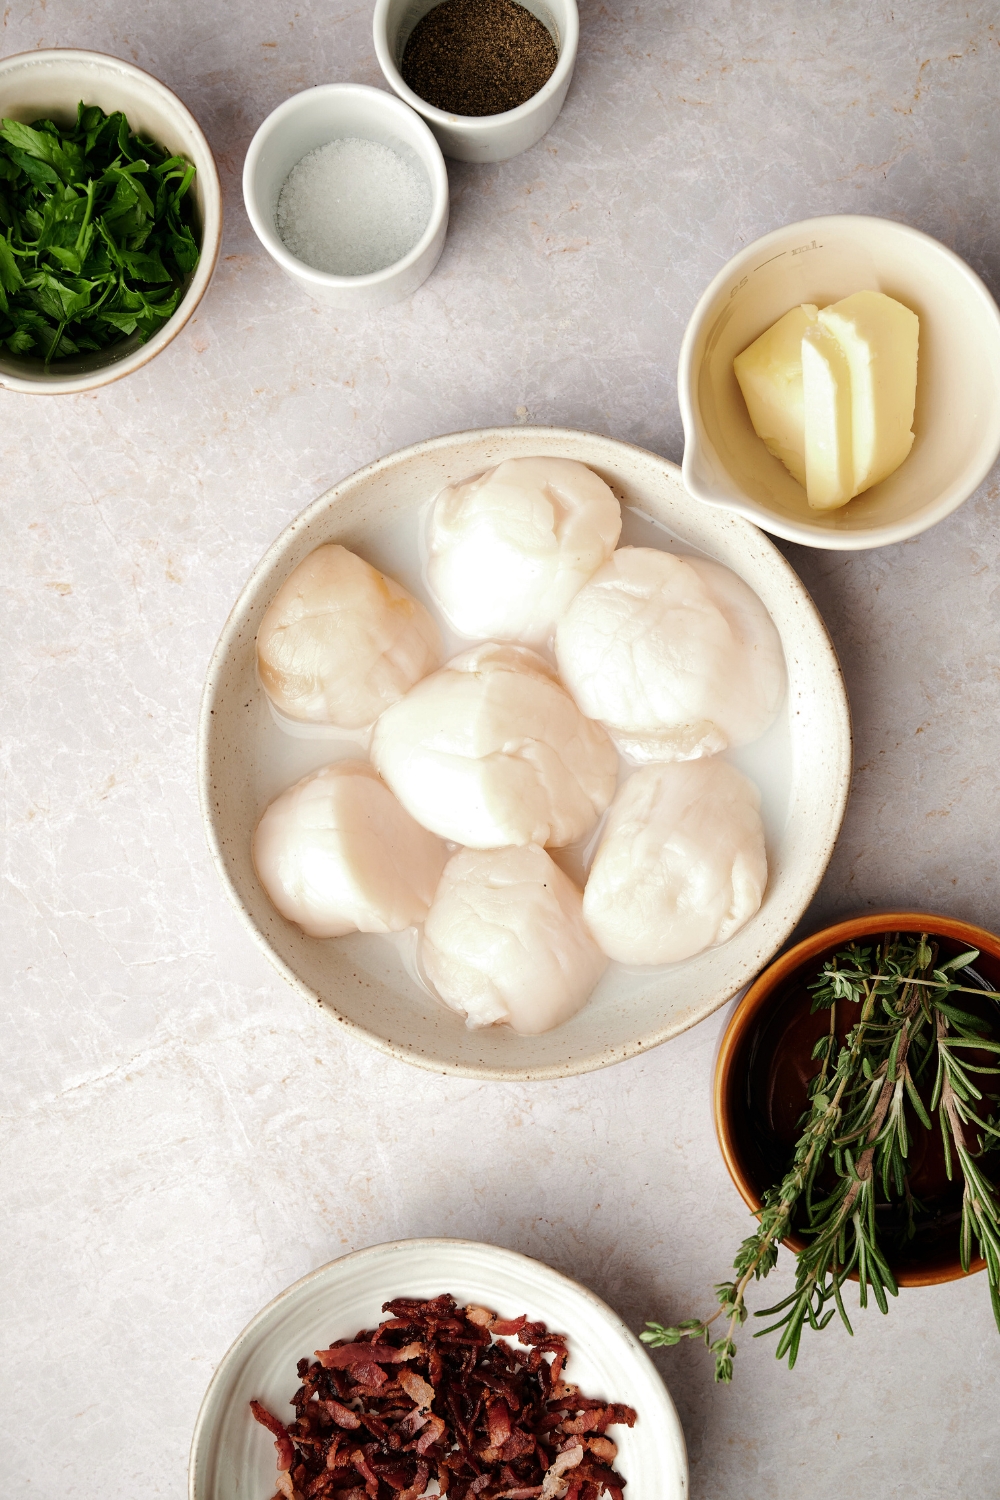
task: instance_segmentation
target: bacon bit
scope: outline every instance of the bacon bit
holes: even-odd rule
[[[618,1405],[607,1406],[588,1410],[578,1417],[566,1420],[561,1425],[561,1430],[567,1433],[580,1434],[593,1431],[603,1433],[608,1425],[617,1424],[634,1425],[635,1415],[631,1408]]]
[[[371,1342],[357,1342],[341,1345],[334,1345],[325,1350],[316,1351],[316,1357],[325,1369],[345,1369],[357,1365],[378,1365],[398,1363],[422,1357],[425,1348],[419,1343],[411,1343],[401,1349],[386,1345],[375,1345]]]
[[[346,1430],[355,1430],[361,1426],[361,1421],[356,1412],[334,1399],[328,1399],[323,1402],[323,1406],[339,1427]]]
[[[469,1322],[478,1327],[491,1328],[497,1315],[487,1308],[471,1305],[465,1308],[465,1315]]]
[[[430,1414],[419,1407],[415,1407],[397,1423],[396,1430],[402,1437],[412,1437],[426,1425],[430,1419]]]
[[[426,1463],[422,1462],[417,1465],[417,1471],[413,1484],[408,1488],[399,1492],[398,1500],[417,1500],[425,1491],[429,1476],[429,1468]]]
[[[568,1351],[565,1338],[526,1318],[501,1319],[489,1309],[473,1306],[461,1311],[451,1297],[443,1295],[427,1301],[399,1298],[383,1306],[389,1317],[375,1330],[364,1330],[296,1364],[300,1386],[292,1400],[296,1418],[287,1427],[257,1401],[250,1404],[253,1416],[273,1435],[281,1464],[276,1500],[420,1500],[433,1479],[440,1495],[459,1500],[622,1500],[624,1481],[612,1468],[618,1449],[603,1433],[615,1421],[632,1426],[637,1414],[629,1407],[583,1396],[561,1377]]]
[[[569,1480],[562,1477],[566,1471],[579,1465],[584,1455],[584,1448],[580,1446],[558,1453],[544,1477],[541,1490],[541,1500],[561,1500],[566,1495],[569,1485]]]
[[[275,1436],[280,1439],[287,1438],[287,1432],[285,1426],[275,1417],[257,1400],[251,1400],[250,1405],[251,1411],[256,1421],[262,1425]]]
[[[446,1432],[446,1424],[442,1418],[432,1414],[427,1421],[427,1429],[417,1441],[415,1451],[421,1455],[425,1454],[430,1447],[441,1441]]]
[[[495,1399],[488,1402],[487,1409],[487,1422],[491,1447],[500,1449],[511,1434],[511,1424],[510,1413],[505,1402],[501,1399]]]
[[[364,1453],[361,1449],[354,1449],[350,1455],[353,1466],[364,1478],[366,1492],[373,1500],[377,1500],[379,1483],[378,1477],[369,1466]]]
[[[501,1455],[505,1462],[524,1454],[532,1452],[536,1446],[536,1440],[531,1434],[518,1430],[511,1433],[507,1440],[502,1445]]]
[[[497,1336],[510,1336],[519,1335],[527,1323],[526,1315],[521,1314],[518,1318],[505,1320],[497,1318],[490,1324],[490,1331]]]
[[[405,1370],[400,1372],[397,1378],[399,1385],[420,1409],[429,1409],[434,1401],[435,1395],[434,1388],[430,1385],[415,1371]]]

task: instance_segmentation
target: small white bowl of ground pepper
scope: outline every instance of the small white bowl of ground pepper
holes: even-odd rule
[[[441,151],[430,129],[409,107],[382,90],[354,83],[317,86],[290,98],[265,119],[251,142],[244,167],[243,188],[248,217],[262,245],[286,274],[316,300],[341,308],[378,308],[411,296],[435,267],[444,246],[449,206],[447,173]]]
[[[373,24],[374,43],[380,67],[397,96],[426,119],[447,157],[483,163],[505,160],[530,148],[550,129],[563,105],[575,65],[580,24],[575,0],[451,0],[376,0]]]

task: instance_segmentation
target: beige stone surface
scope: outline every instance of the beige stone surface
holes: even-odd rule
[[[542,1258],[588,1283],[633,1323],[702,1311],[749,1223],[714,1146],[707,1093],[719,1025],[711,1021],[648,1056],[595,1076],[532,1086],[483,1085],[423,1075],[346,1039],[284,986],[228,907],[205,850],[195,792],[194,733],[204,668],[231,601],[266,544],[311,498],[363,462],[437,432],[531,419],[603,431],[681,458],[674,379],[680,337],[698,292],[739,245],[785,222],[819,212],[861,211],[901,218],[943,239],[1000,291],[997,209],[999,19],[989,3],[605,3],[583,0],[581,58],[563,115],[533,151],[498,167],[450,166],[453,224],[440,268],[410,302],[372,316],[335,315],[310,306],[258,248],[241,206],[241,161],[256,124],[291,92],[324,80],[378,82],[368,4],[8,0],[0,12],[0,53],[75,44],[133,59],[176,89],[199,118],[220,159],[228,216],[220,269],[192,325],[146,370],[89,398],[0,397],[3,606],[3,1338],[4,1491],[60,1500],[183,1495],[191,1424],[212,1369],[248,1317],[290,1281],[343,1251],[401,1236],[445,1234],[490,1240]],[[915,903],[998,928],[998,472],[941,527],[901,547],[853,555],[783,548],[812,591],[841,652],[857,720],[857,780],[841,843],[806,926],[863,908]],[[902,1295],[885,1321],[875,1311],[805,1342],[793,1374],[744,1336],[732,1389],[713,1388],[704,1350],[669,1351],[659,1358],[688,1433],[694,1496],[756,1500],[968,1496],[993,1493],[1000,1448],[995,1410],[1000,1351],[983,1280]]]

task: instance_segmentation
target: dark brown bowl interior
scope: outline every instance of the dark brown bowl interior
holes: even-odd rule
[[[981,952],[974,969],[995,988],[1000,989],[1000,939],[980,929],[926,913],[889,913],[869,916],[825,930],[781,957],[754,983],[732,1018],[721,1047],[716,1074],[715,1114],[723,1156],[741,1194],[752,1209],[760,1209],[762,1191],[780,1180],[791,1162],[797,1123],[805,1107],[807,1085],[819,1066],[811,1057],[813,1045],[829,1028],[829,1012],[810,1013],[811,996],[806,987],[826,959],[853,940],[873,941],[886,932],[926,932],[936,939],[945,958],[976,946]],[[911,1241],[902,1236],[902,1216],[886,1206],[878,1216],[890,1265],[900,1285],[926,1285],[962,1276],[957,1250],[963,1185],[959,1173],[948,1182],[938,1131],[928,1132],[911,1113],[910,1186],[926,1208]],[[856,1006],[840,1005],[837,1030],[842,1037],[856,1018]],[[982,1163],[991,1177],[1000,1177],[999,1152],[990,1172],[990,1156]],[[803,1241],[792,1234],[785,1243],[797,1251]],[[966,996],[971,1009],[993,1004]],[[983,1261],[975,1260],[970,1269],[982,1269]]]

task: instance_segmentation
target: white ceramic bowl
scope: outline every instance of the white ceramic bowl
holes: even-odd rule
[[[633,1430],[616,1425],[610,1433],[619,1448],[618,1467],[636,1500],[684,1500],[687,1494],[687,1462],[683,1433],[673,1403],[644,1347],[611,1309],[586,1288],[537,1261],[508,1250],[469,1241],[442,1239],[394,1241],[350,1254],[315,1271],[287,1289],[257,1315],[224,1356],[208,1388],[196,1422],[189,1467],[189,1500],[260,1500],[274,1492],[275,1456],[272,1437],[250,1416],[249,1401],[256,1398],[275,1414],[292,1419],[288,1404],[297,1387],[296,1360],[382,1320],[382,1303],[398,1296],[429,1298],[446,1291],[462,1305],[482,1304],[508,1318],[525,1314],[568,1336],[570,1354],[565,1373],[586,1395],[632,1404],[639,1416]]]
[[[98,53],[73,49],[26,52],[0,60],[0,114],[27,123],[44,116],[66,124],[76,120],[78,101],[100,106],[106,113],[123,110],[132,129],[147,135],[172,153],[185,155],[197,168],[192,187],[196,236],[200,239],[200,259],[177,310],[145,344],[129,338],[108,349],[59,360],[45,370],[43,358],[0,351],[0,387],[24,393],[58,394],[88,392],[125,376],[149,362],[173,340],[196,310],[214,271],[221,243],[222,209],[218,174],[211,148],[192,114],[166,86],[131,63]]]
[[[456,115],[437,108],[423,100],[404,81],[400,71],[405,46],[415,26],[440,0],[376,0],[373,21],[374,44],[380,67],[395,93],[426,119],[447,156],[462,161],[491,162],[506,160],[530,148],[550,129],[563,106],[575,65],[579,36],[579,17],[576,0],[522,0],[526,8],[546,25],[558,49],[558,65],[543,87],[520,107],[496,115],[477,117]]]
[[[741,518],[703,506],[686,494],[676,466],[648,452],[610,439],[568,430],[522,427],[455,434],[422,442],[362,469],[316,501],[279,537],[254,571],[225,625],[211,663],[203,697],[199,744],[201,801],[210,848],[229,897],[283,977],[355,1035],[403,1060],[438,1071],[478,1077],[534,1079],[569,1075],[611,1064],[663,1042],[712,1013],[760,971],[792,932],[823,875],[841,824],[851,775],[850,719],[845,689],[832,644],[804,587],[769,539]],[[539,1037],[520,1037],[505,1025],[472,1031],[411,978],[406,950],[383,937],[359,934],[325,942],[308,937],[274,910],[258,881],[251,860],[251,834],[269,800],[299,777],[333,758],[329,740],[293,738],[275,726],[256,678],[255,637],[265,608],[296,565],[319,544],[336,539],[391,575],[431,605],[418,558],[418,514],[437,490],[510,457],[539,454],[567,457],[588,464],[608,482],[625,506],[623,540],[645,545],[674,544],[715,557],[745,578],[767,606],[782,638],[790,679],[788,703],[774,726],[754,745],[728,756],[761,786],[769,865],[769,885],[759,912],[728,943],[668,969],[628,971],[612,965],[586,1006],[566,1024]],[[637,508],[665,530],[627,508]]]
[[[811,219],[782,228],[751,244],[724,267],[699,300],[685,333],[679,361],[678,390],[685,435],[684,483],[697,499],[728,509],[789,540],[826,549],[863,549],[895,543],[922,532],[955,510],[983,481],[1000,452],[1000,312],[981,280],[961,258],[922,232],[887,219],[844,215]],[[804,491],[754,433],[733,369],[733,359],[791,307],[805,301],[825,305],[861,289],[885,292],[913,310],[920,318],[915,440],[909,457],[895,473],[838,511],[810,511]]]
[[[429,128],[413,111],[385,91],[358,84],[333,84],[315,87],[289,98],[266,118],[254,136],[245,161],[243,177],[244,200],[252,226],[263,246],[286,274],[316,300],[335,307],[375,309],[410,297],[435,268],[444,246],[449,210],[447,173],[441,152]],[[425,232],[405,257],[380,271],[354,276],[337,275],[314,269],[291,254],[275,228],[278,197],[289,172],[309,152],[338,139],[354,137],[374,141],[390,148],[425,175],[431,187],[431,212]]]

